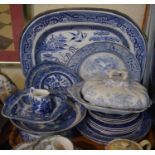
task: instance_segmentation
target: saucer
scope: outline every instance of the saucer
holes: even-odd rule
[[[32,87],[46,89],[50,91],[51,93],[54,91],[61,91],[66,92],[67,87],[72,86],[72,85],[77,83],[81,81],[81,78],[75,73],[70,69],[60,64],[59,64],[52,62],[46,62],[41,64],[40,64],[34,67],[27,76],[26,80],[25,85],[27,88]]]

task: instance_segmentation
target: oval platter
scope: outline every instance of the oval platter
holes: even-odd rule
[[[30,22],[23,32],[20,43],[20,58],[24,74],[27,75],[32,68],[39,63],[46,61],[46,60],[59,62],[66,65],[71,58],[76,52],[80,48],[86,45],[94,42],[103,41],[110,41],[124,46],[128,48],[136,57],[141,67],[143,76],[145,68],[147,50],[146,49],[146,43],[144,37],[142,33],[136,24],[128,17],[118,12],[109,10],[83,8],[85,9],[72,9],[58,10],[53,12],[49,11],[39,15]]]

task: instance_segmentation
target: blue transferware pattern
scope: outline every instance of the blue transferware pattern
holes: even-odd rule
[[[52,113],[43,113],[45,114],[34,113],[31,109],[32,107],[30,103],[26,102],[25,98],[25,94],[27,96],[29,93],[29,89],[24,89],[23,91],[19,91],[13,94],[6,99],[1,114],[2,112],[2,115],[10,119],[14,119],[16,120],[32,122],[37,123],[42,123],[51,121],[57,119],[66,108],[68,108],[66,101],[66,97],[64,95],[56,93],[57,94],[51,94],[51,103],[50,103],[53,108],[51,112]],[[26,108],[29,106],[31,108]]]
[[[19,133],[23,141],[26,142],[33,141],[40,138],[41,136],[33,134],[31,134],[27,132],[25,132],[21,130],[19,130]]]
[[[107,123],[116,124],[127,123],[134,120],[135,119],[140,115],[139,113],[135,114],[123,115],[114,115],[102,113],[92,111],[88,111],[90,116],[97,120],[101,120],[99,121]]]
[[[124,123],[120,122],[115,123],[117,122],[114,123],[114,124],[110,122],[109,123],[95,118],[90,115],[88,115],[88,119],[89,121],[99,125],[100,126],[102,126],[106,128],[111,128],[112,130],[112,128],[116,129],[120,130],[118,129],[123,129],[124,128],[125,129],[130,128],[135,125],[143,119],[143,113],[141,113],[137,116],[139,117],[133,118],[135,119],[128,121],[130,122],[122,122]],[[120,120],[121,122],[121,119]]]
[[[3,101],[10,95],[16,91],[17,89],[17,87],[15,85],[5,74],[1,73],[0,74],[0,100]]]
[[[53,91],[60,91],[65,93],[66,92],[66,88],[81,81],[81,79],[78,75],[68,68],[62,65],[52,62],[47,62],[40,64],[36,66],[32,69],[28,75],[26,80],[25,85],[27,88],[32,87],[38,88],[45,89],[49,90],[52,94]]]
[[[140,81],[141,79],[141,69],[139,64],[135,56],[131,53],[130,53],[128,49],[124,47],[114,43],[108,42],[95,42],[97,43],[92,43],[87,45],[76,51],[76,52],[72,57],[68,63],[67,66],[69,66],[73,71],[78,72],[81,77],[85,80],[97,75],[103,77],[107,76],[109,71],[113,69],[118,70],[126,70],[128,73],[129,79],[134,79],[132,80]]]
[[[102,128],[99,126],[93,123],[91,123],[87,121],[88,126],[89,126],[96,132],[100,132],[107,135],[108,136],[113,136],[111,137],[115,136],[114,137],[117,135],[118,137],[118,135],[122,135],[122,136],[131,134],[131,133],[136,131],[134,130],[138,128],[131,128],[130,130],[130,128],[127,130],[114,130],[116,131],[109,129],[107,129],[102,127]],[[137,127],[140,125],[142,124],[138,124]]]
[[[87,118],[87,122],[89,125],[93,125],[97,130],[105,130],[111,132],[111,134],[118,133],[128,133],[130,131],[135,131],[133,130],[137,129],[138,126],[140,126],[143,120],[143,117],[145,116],[141,115],[139,117],[132,121],[128,123],[118,124],[111,124],[113,123],[108,124],[104,122],[100,122],[99,120],[96,120],[92,118],[89,115]]]
[[[88,127],[92,129],[93,131],[98,133],[102,135],[105,135],[111,137],[122,137],[120,138],[126,137],[131,134],[133,134],[131,133],[135,131],[135,129],[133,130],[129,130],[124,132],[122,131],[118,132],[110,131],[110,129],[106,130],[107,129],[102,129],[98,128],[98,126],[93,125],[95,124],[90,124],[88,121],[86,122]]]
[[[53,109],[53,103],[50,102],[52,102],[51,98],[50,93],[48,90],[42,89],[36,89],[33,87],[32,87],[27,90],[27,93],[22,96],[22,100],[23,100],[25,104],[23,108],[21,109],[17,107],[13,110],[17,110],[17,112],[22,110],[22,111],[26,111],[23,113],[30,113],[30,115],[32,115],[34,114],[35,117],[35,114],[44,117],[44,115],[48,114],[52,114],[51,113]],[[17,106],[20,104],[15,105]]]
[[[20,45],[20,58],[24,74],[26,75],[32,68],[32,67],[36,65],[36,51],[39,51],[39,48],[42,47],[42,43],[47,42],[50,46],[50,52],[47,47],[44,51],[45,51],[47,59],[51,61],[59,61],[64,64],[66,64],[76,52],[79,46],[83,46],[92,42],[109,40],[108,41],[116,42],[122,44],[128,48],[133,52],[140,64],[142,71],[142,76],[145,69],[146,57],[147,54],[146,43],[142,34],[140,30],[131,19],[125,16],[118,12],[104,10],[86,9],[78,9],[72,10],[61,10],[53,12],[47,12],[40,15],[31,22],[24,30],[21,38]],[[94,26],[92,30],[84,28],[83,27],[81,31],[81,26],[77,25],[86,25],[89,27]],[[37,43],[47,31],[46,39],[39,43]],[[70,31],[62,30],[66,25],[70,25],[69,26]],[[102,27],[103,28],[97,28],[94,30],[95,25]],[[59,27],[60,26],[63,28],[59,29]],[[52,30],[56,30],[53,33]],[[75,47],[74,49],[74,45],[78,45]],[[88,34],[92,33],[93,35]],[[44,60],[40,61],[43,62]],[[70,28],[73,27],[73,29]]]
[[[135,113],[139,113],[144,111],[152,104],[149,102],[145,103],[148,104],[145,108],[139,107],[140,109],[129,108],[127,109],[106,107],[89,104],[91,103],[85,100],[84,99],[81,91],[83,87],[84,82],[80,82],[82,83],[79,83],[73,86],[68,88],[68,92],[74,99],[75,100],[81,104],[86,108],[89,110],[105,113],[110,114],[114,114],[123,115]],[[121,102],[123,103],[122,100]],[[92,95],[91,97],[93,97]]]
[[[124,37],[121,33],[114,30],[113,29],[95,25],[88,26],[86,25],[80,25],[76,26],[74,25],[70,26],[64,25],[45,32],[41,35],[40,34],[38,38],[35,42],[34,48],[35,54],[35,58],[36,64],[37,64],[44,61],[49,61],[53,60],[57,62],[65,64],[64,63],[66,62],[67,58],[71,57],[76,50],[82,47],[84,42],[90,43],[98,41],[105,41],[114,42],[118,44],[123,45],[126,47],[129,47],[128,43]],[[66,55],[63,54],[67,53],[66,54]],[[51,53],[52,50],[52,55]]]
[[[84,120],[83,122],[78,125],[77,127],[80,132],[85,136],[92,140],[93,141],[98,142],[96,143],[106,144],[112,140],[117,138],[121,138],[119,137],[109,137],[109,135],[103,134],[96,132],[89,126],[87,124]],[[149,131],[151,127],[151,120],[147,113],[145,113],[144,118],[142,123],[135,131],[130,134],[127,135],[127,136],[122,137],[125,138],[132,140],[138,141],[145,137],[146,135]],[[145,129],[144,127],[145,125]]]
[[[115,109],[130,110],[128,111],[135,110],[139,111],[137,110],[147,109],[151,104],[148,93],[146,88],[134,80],[128,79],[128,75],[126,71],[118,70],[111,70],[107,73],[109,77],[102,78],[94,77],[92,79],[85,81],[83,86],[82,87],[81,92],[83,96],[84,100],[85,100],[92,106]]]
[[[43,136],[45,135],[39,134],[31,134],[31,133],[20,130],[19,129],[19,133],[21,137],[24,142],[28,142],[33,141],[42,137]],[[73,129],[70,129],[66,131],[61,132],[52,134],[50,134],[50,136],[53,135],[57,134],[68,138],[73,138],[73,137],[76,133],[77,132],[78,132],[76,128],[71,128]]]
[[[15,120],[12,119],[11,122],[18,128],[26,132],[34,134],[53,134],[65,131],[70,129],[77,125],[80,122],[85,118],[86,113],[86,109],[81,105],[77,103],[72,99],[70,98],[68,102],[67,101],[68,108],[64,109],[64,111],[62,111],[60,116],[55,120],[50,122],[44,123],[33,123]]]

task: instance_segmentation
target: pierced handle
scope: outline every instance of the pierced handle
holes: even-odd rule
[[[115,70],[110,70],[108,74],[109,78],[115,77],[119,77],[120,79],[125,80],[128,78],[128,74],[127,72],[128,71],[118,70],[113,69]]]
[[[151,145],[150,141],[146,140],[143,140],[139,143],[142,148],[146,147],[146,150],[150,150],[151,149]]]

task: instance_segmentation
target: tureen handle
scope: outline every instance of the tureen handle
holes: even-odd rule
[[[125,80],[128,78],[128,74],[127,71],[122,70],[118,70],[112,69],[114,70],[110,70],[108,74],[109,78],[115,77],[119,77],[120,79]]]

